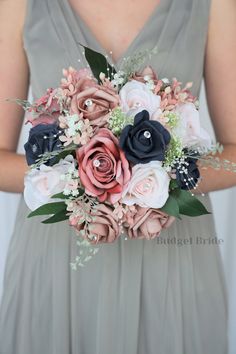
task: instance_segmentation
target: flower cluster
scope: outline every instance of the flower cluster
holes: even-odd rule
[[[201,127],[196,98],[191,95],[189,83],[184,87],[175,79],[171,82],[166,79],[160,79],[150,66],[128,76],[122,71],[107,78],[102,71],[96,78],[89,69],[76,70],[71,67],[67,70],[63,70],[64,77],[59,88],[47,90],[44,96],[28,107],[28,120],[33,126],[30,131],[28,141],[25,145],[27,163],[32,167],[25,179],[25,200],[34,215],[53,215],[53,222],[69,219],[69,224],[90,244],[114,241],[123,234],[130,238],[141,238],[152,239],[159,236],[161,230],[171,224],[175,216],[179,216],[184,201],[180,199],[186,191],[196,188],[200,175],[197,163],[202,154],[211,150],[211,140],[207,132]],[[58,203],[50,204],[53,200],[57,197]],[[204,213],[202,208],[199,215]]]

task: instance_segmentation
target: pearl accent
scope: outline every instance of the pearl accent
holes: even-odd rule
[[[100,165],[100,161],[98,160],[94,160],[93,163],[94,168],[95,167],[99,167]]]
[[[144,78],[145,81],[150,81],[150,76],[149,75],[145,75]]]
[[[36,153],[37,151],[37,145],[35,144],[33,144],[32,149],[33,153]]]
[[[136,102],[133,104],[133,108],[138,108],[142,105],[141,104],[140,102]]]
[[[144,137],[148,139],[151,138],[151,133],[149,131],[145,131],[144,133]]]
[[[87,99],[85,102],[85,104],[88,108],[89,107],[93,105],[93,101],[91,99]]]
[[[148,191],[151,187],[151,184],[149,183],[145,183],[144,186],[144,191]]]

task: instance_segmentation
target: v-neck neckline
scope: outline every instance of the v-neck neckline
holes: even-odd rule
[[[153,11],[150,14],[145,22],[142,27],[131,41],[127,47],[115,62],[113,59],[100,42],[96,37],[90,28],[87,24],[82,18],[80,14],[74,10],[74,9],[70,3],[69,0],[61,0],[64,4],[65,5],[67,10],[72,14],[78,23],[79,26],[83,26],[83,27],[90,39],[96,43],[96,46],[103,55],[107,55],[109,59],[109,62],[116,68],[120,67],[121,64],[124,60],[124,58],[127,58],[132,51],[132,50],[140,39],[148,26],[159,13],[162,9],[163,5],[167,0],[160,0],[158,4],[154,7]]]

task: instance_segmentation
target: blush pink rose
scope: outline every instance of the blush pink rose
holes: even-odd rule
[[[24,198],[27,205],[30,210],[34,210],[41,206],[41,205],[56,201],[52,197],[53,195],[61,192],[66,186],[66,181],[61,179],[61,176],[66,174],[73,167],[74,163],[73,157],[70,155],[65,158],[66,159],[61,159],[60,162],[52,166],[48,166],[41,164],[39,169],[33,169],[28,172],[25,176],[24,181]]]
[[[72,97],[70,114],[78,114],[82,113],[84,119],[88,119],[92,126],[103,127],[105,126],[112,110],[119,105],[119,97],[117,93],[113,90],[108,87],[104,86],[95,85],[86,89],[85,89]]]
[[[102,128],[98,132],[90,141],[88,144],[83,146],[77,150],[77,158],[79,166],[79,175],[82,183],[85,188],[85,192],[90,195],[98,198],[101,203],[107,200],[113,203],[117,202],[121,197],[124,188],[130,179],[131,174],[129,164],[125,157],[124,152],[119,147],[118,139],[106,128]]]
[[[91,244],[104,243],[111,243],[115,241],[119,237],[120,233],[120,227],[117,221],[114,216],[112,208],[110,206],[103,204],[99,204],[91,214],[91,221],[87,224],[78,224],[76,218],[72,219],[70,222],[71,226],[72,226],[79,232],[83,230],[83,233],[81,233],[81,236],[88,240]]]
[[[191,147],[198,146],[204,149],[210,149],[211,145],[211,138],[207,131],[201,126],[199,111],[198,111],[193,103],[186,103],[180,104],[175,108],[174,112],[178,114],[180,118],[177,126],[175,127],[174,132],[178,138],[180,138],[182,143],[184,147]]]
[[[143,110],[147,110],[150,115],[150,119],[157,120],[162,112],[160,108],[161,100],[160,96],[153,93],[148,87],[145,83],[135,80],[131,80],[124,85],[121,89],[119,93],[121,102],[122,111],[128,115],[134,116]]]
[[[170,227],[173,222],[175,218],[164,213],[157,209],[137,207],[137,212],[132,215],[131,217],[127,215],[128,221],[125,225],[129,238],[147,239],[149,240],[158,237],[160,234],[162,229]]]
[[[163,207],[167,200],[169,196],[169,188],[170,178],[168,174],[162,166],[162,163],[158,161],[152,161],[146,164],[136,164],[132,169],[132,176],[128,184],[124,190],[122,194],[122,202],[127,205],[138,205],[143,207],[158,208]]]

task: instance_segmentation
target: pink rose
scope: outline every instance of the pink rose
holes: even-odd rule
[[[167,200],[169,196],[169,188],[170,178],[168,174],[162,166],[162,163],[159,161],[152,161],[145,164],[136,164],[132,169],[132,176],[128,184],[124,190],[122,194],[122,203],[129,205],[134,205],[136,204],[143,207],[158,208],[163,207]]]
[[[77,150],[77,158],[79,165],[79,173],[81,181],[85,188],[85,192],[90,195],[98,198],[102,202],[108,200],[112,203],[116,202],[120,199],[124,188],[130,179],[130,171],[129,164],[125,157],[124,152],[119,147],[118,139],[106,128],[102,128],[98,132],[90,141],[88,144],[83,146]]]
[[[29,117],[27,118],[27,122],[29,122],[34,126],[38,125],[39,124],[51,124],[55,123],[58,118],[60,114],[60,106],[58,102],[58,100],[56,96],[58,90],[54,89],[51,88],[47,90],[46,94],[34,102],[32,106],[28,111]]]
[[[198,111],[193,103],[189,103],[178,104],[174,111],[180,118],[178,123],[173,132],[177,137],[181,139],[182,145],[189,148],[196,146],[200,147],[203,149],[210,149],[211,145],[211,138],[207,131],[203,128],[201,126],[199,111]]]
[[[70,169],[74,167],[74,162],[73,157],[70,155],[65,158],[66,159],[61,159],[58,163],[52,166],[47,166],[43,164],[40,165],[39,169],[34,169],[30,170],[25,176],[24,181],[24,198],[27,205],[30,210],[34,210],[41,206],[41,205],[56,201],[51,198],[54,194],[60,193],[66,186],[66,181],[61,179],[61,176],[67,174]]]
[[[174,222],[175,218],[164,213],[157,209],[137,207],[137,212],[132,214],[131,216],[127,215],[127,219],[128,221],[125,225],[129,238],[147,239],[149,240],[158,237],[160,234],[162,229],[170,226]]]
[[[119,237],[120,233],[120,227],[117,221],[114,216],[112,208],[104,204],[100,204],[91,212],[91,221],[85,225],[86,224],[78,224],[76,218],[70,220],[71,226],[75,227],[77,231],[85,231],[80,234],[92,244],[103,243],[110,243],[115,241]]]
[[[104,86],[95,85],[92,87],[86,88],[86,89],[73,96],[71,103],[71,114],[83,114],[84,119],[88,119],[93,126],[101,127],[105,126],[108,120],[110,113],[113,109],[119,105],[119,97],[116,92],[108,87]]]
[[[68,97],[72,97],[76,94],[95,85],[96,85],[95,79],[92,76],[91,70],[90,70],[86,68],[81,69],[78,71],[71,67],[70,66],[68,70],[64,69],[63,73],[65,77],[61,81],[61,87],[65,96]]]

